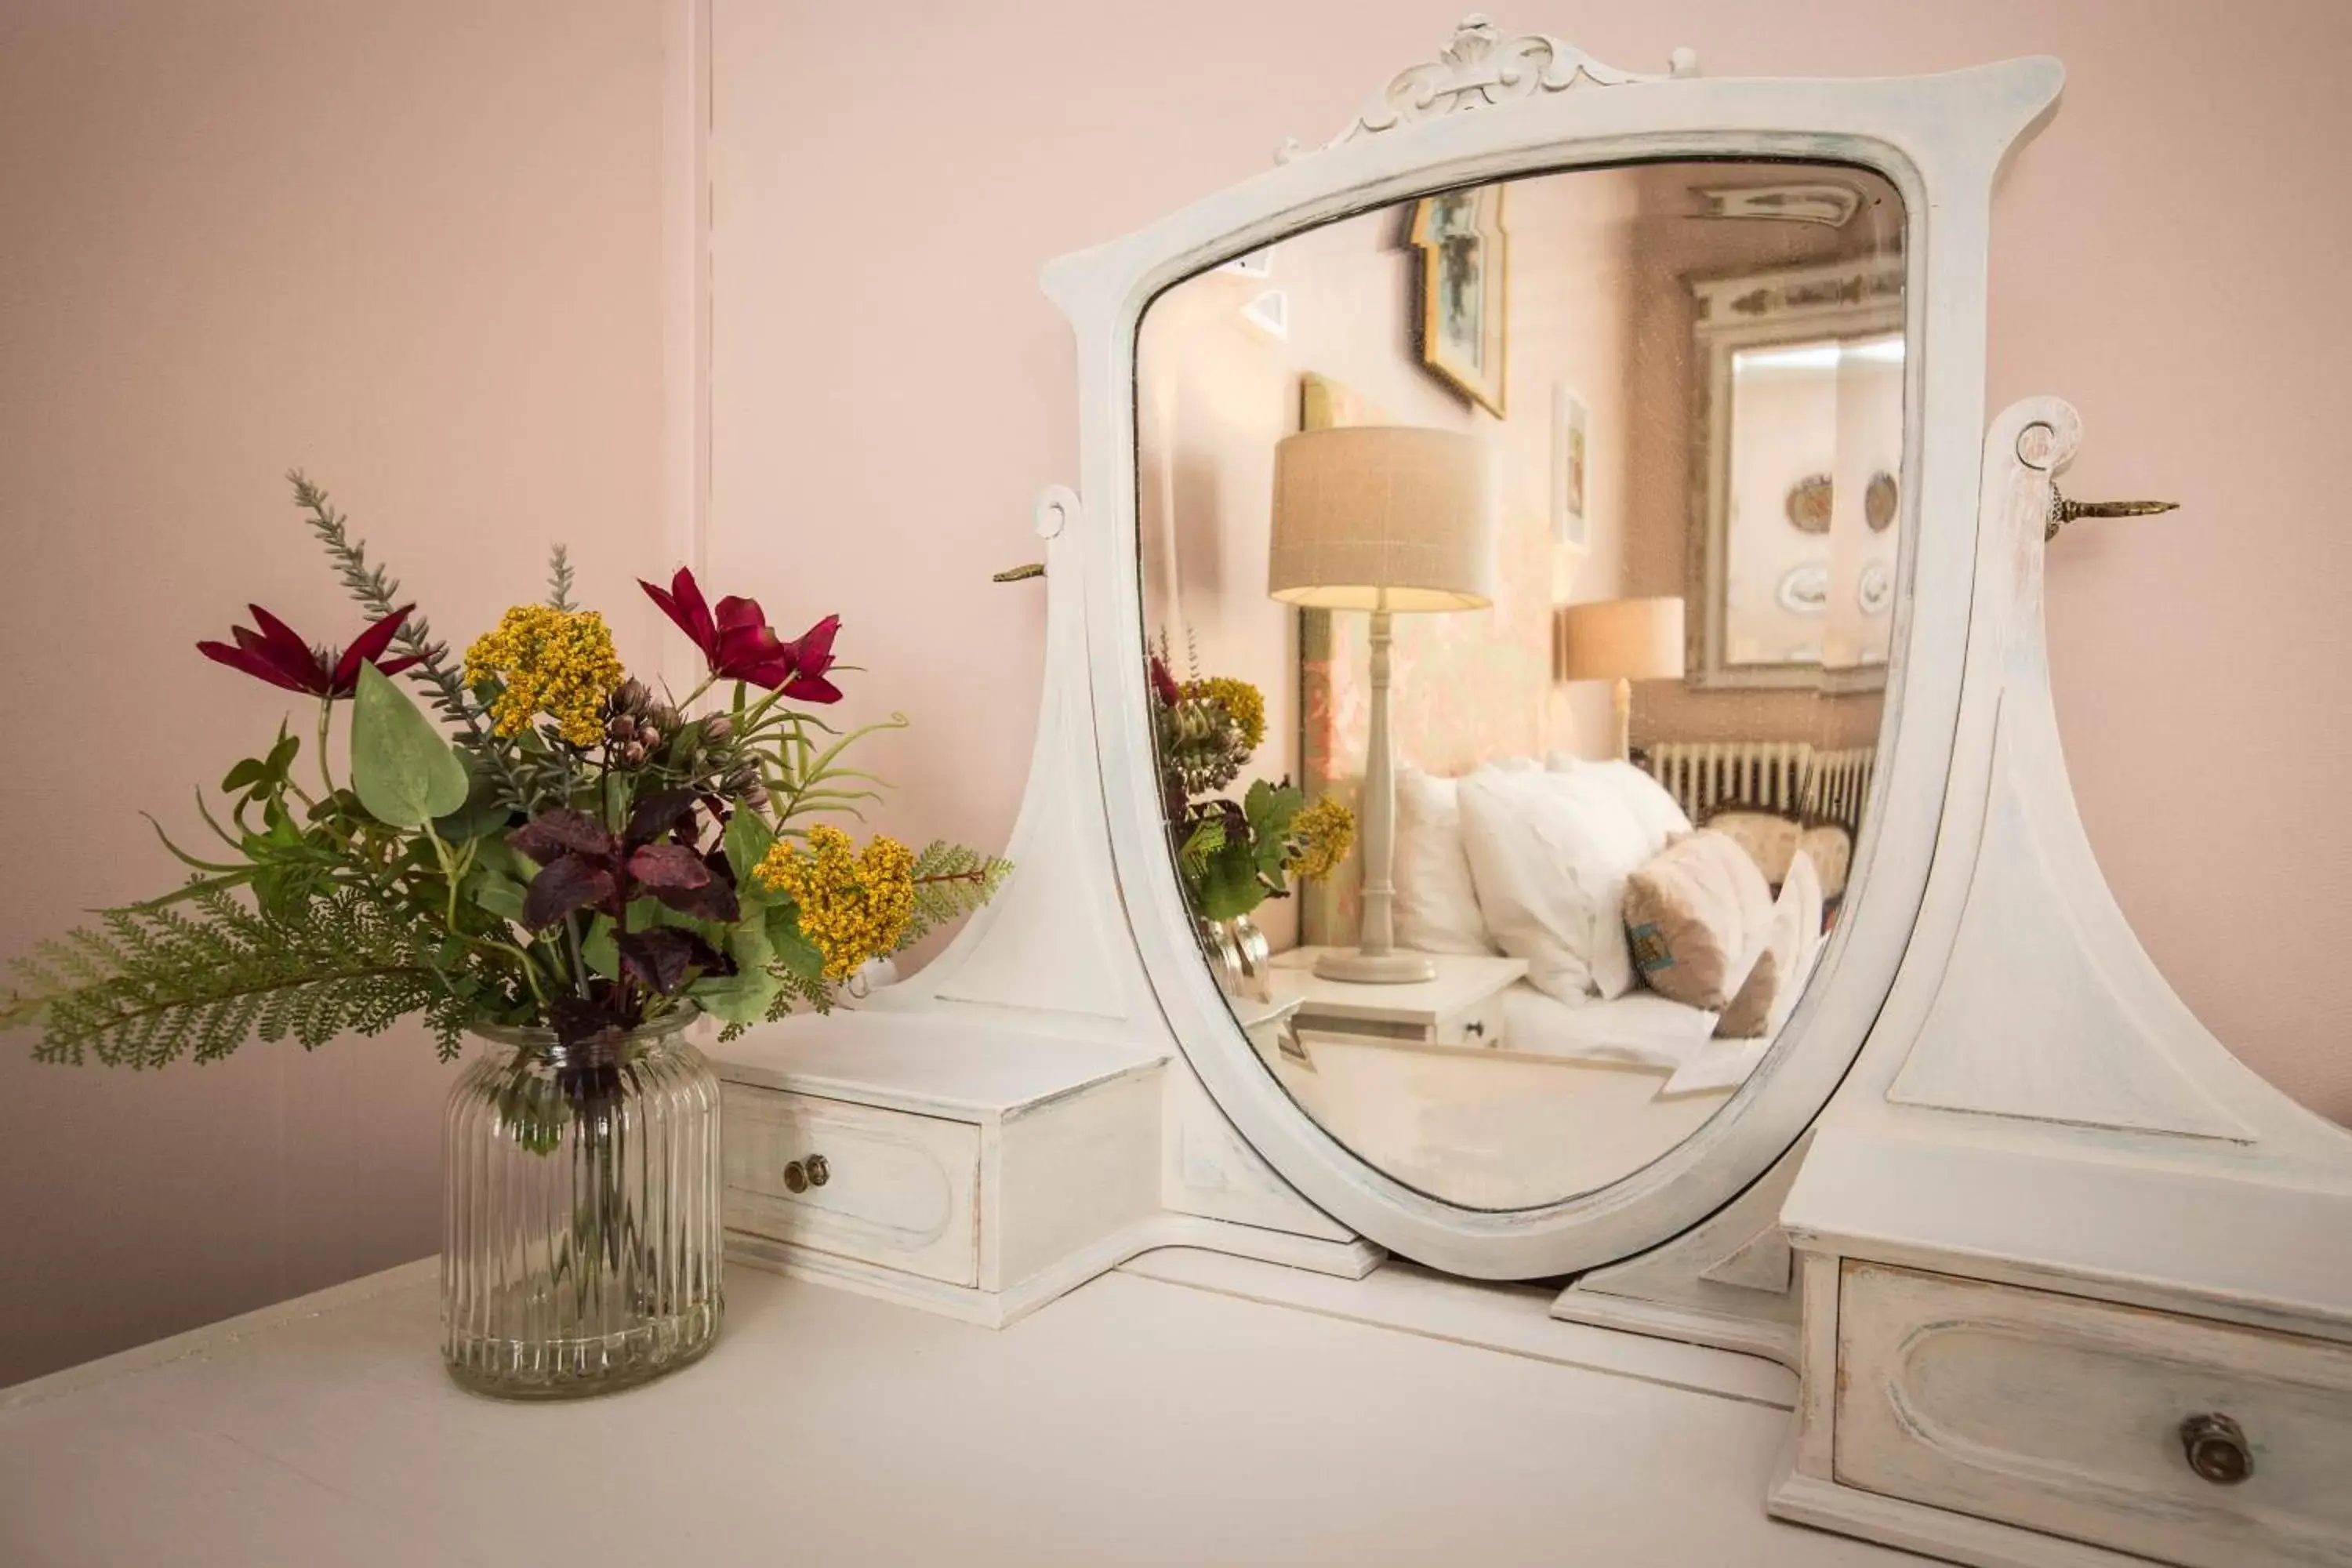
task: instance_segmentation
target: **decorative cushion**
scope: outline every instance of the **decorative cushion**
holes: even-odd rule
[[[1798,840],[1797,849],[1810,859],[1819,878],[1822,895],[1825,901],[1841,898],[1847,888],[1853,848],[1852,837],[1845,828],[1835,824],[1823,824],[1804,829]]]
[[[1798,999],[1821,938],[1823,900],[1822,884],[1808,854],[1796,852],[1768,925],[1765,942],[1737,993],[1722,1011],[1714,1032],[1717,1037],[1755,1037],[1776,1034]]]
[[[1648,839],[1642,826],[1604,780],[1582,773],[1486,770],[1462,782],[1460,793],[1462,836],[1487,931],[1504,952],[1528,962],[1528,982],[1546,994],[1574,1005],[1596,995],[1612,999],[1631,989],[1634,979],[1620,911],[1627,877],[1643,864]]]
[[[1707,829],[1727,835],[1746,850],[1770,888],[1778,888],[1785,881],[1802,831],[1795,819],[1759,808],[1731,807],[1709,814],[1706,825]]]
[[[1642,825],[1649,840],[1649,853],[1653,856],[1675,837],[1691,831],[1693,825],[1673,795],[1648,773],[1627,760],[1584,760],[1556,752],[1549,755],[1546,766],[1557,773],[1589,772],[1607,784]]]
[[[1395,890],[1391,907],[1396,942],[1402,947],[1433,953],[1489,955],[1495,952],[1478,902],[1464,844],[1458,792],[1460,780],[1433,777],[1408,765],[1396,773],[1396,822],[1392,877]]]
[[[1626,883],[1622,913],[1634,963],[1650,988],[1674,1000],[1706,1009],[1722,1008],[1738,992],[1765,937],[1773,911],[1772,895],[1756,864],[1734,838],[1709,828],[1680,837],[1637,869]]]

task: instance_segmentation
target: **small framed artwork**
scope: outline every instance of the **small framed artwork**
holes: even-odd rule
[[[1419,254],[1419,293],[1415,311],[1416,343],[1423,363],[1443,381],[1499,418],[1504,416],[1507,340],[1507,237],[1503,223],[1504,185],[1490,184],[1428,196],[1413,204],[1407,241]]]
[[[1554,542],[1580,553],[1590,553],[1591,528],[1588,511],[1588,412],[1581,399],[1565,384],[1556,384],[1552,390],[1551,513]]]

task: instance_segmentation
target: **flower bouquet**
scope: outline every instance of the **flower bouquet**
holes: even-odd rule
[[[450,1058],[469,1032],[499,1045],[463,1076],[450,1107],[445,1308],[452,1370],[489,1392],[562,1394],[633,1380],[693,1359],[715,1333],[719,1309],[716,1084],[679,1030],[705,1012],[731,1032],[803,1005],[824,1011],[865,966],[990,897],[1006,863],[945,843],[919,851],[877,835],[862,848],[827,817],[879,798],[877,780],[844,761],[849,746],[904,718],[840,732],[814,711],[839,700],[834,616],[785,641],[751,599],[708,601],[689,571],[645,590],[704,656],[705,679],[675,699],[627,676],[601,616],[572,603],[572,572],[559,546],[545,603],[513,606],[456,662],[320,489],[295,473],[294,498],[369,624],[341,651],[315,647],[264,608],[202,654],[312,701],[311,759],[289,727],[222,779],[222,805],[196,804],[218,846],[200,854],[163,839],[193,875],[182,886],[35,949],[0,1004],[0,1026],[37,1027],[39,1058],[147,1067],[223,1057],[251,1037],[317,1046],[417,1014]],[[330,752],[341,713],[342,766]]]
[[[1248,682],[1222,676],[1176,681],[1163,651],[1150,657],[1149,686],[1166,815],[1180,879],[1222,984],[1263,998],[1266,941],[1249,917],[1265,900],[1287,896],[1289,876],[1319,880],[1341,864],[1353,842],[1355,823],[1346,805],[1327,795],[1311,802],[1290,781],[1253,780],[1237,802],[1227,795],[1265,735],[1264,694]]]

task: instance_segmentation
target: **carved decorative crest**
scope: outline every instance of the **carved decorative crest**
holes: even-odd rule
[[[1408,122],[1470,110],[1496,107],[1583,85],[1603,87],[1690,77],[1697,72],[1696,54],[1686,47],[1674,50],[1665,74],[1635,73],[1609,66],[1571,45],[1541,34],[1507,39],[1485,15],[1474,13],[1465,17],[1436,61],[1412,67],[1393,79],[1353,122],[1321,148],[1310,149],[1290,138],[1276,153],[1284,163],[1312,151],[1328,150],[1360,136],[1388,131]]]

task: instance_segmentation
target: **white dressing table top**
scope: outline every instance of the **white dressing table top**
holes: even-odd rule
[[[1563,1558],[1633,1568],[1738,1563],[1744,1568],[1893,1568],[1917,1559],[1766,1520],[1760,1500],[1790,1418],[1786,1410],[1115,1272],[1006,1331],[992,1331],[743,1268],[732,1271],[726,1335],[705,1363],[639,1391],[573,1405],[505,1405],[460,1393],[436,1362],[435,1267],[428,1261],[0,1394],[0,1560],[16,1568],[276,1568],[656,1563],[1014,1564],[1558,1564]]]

